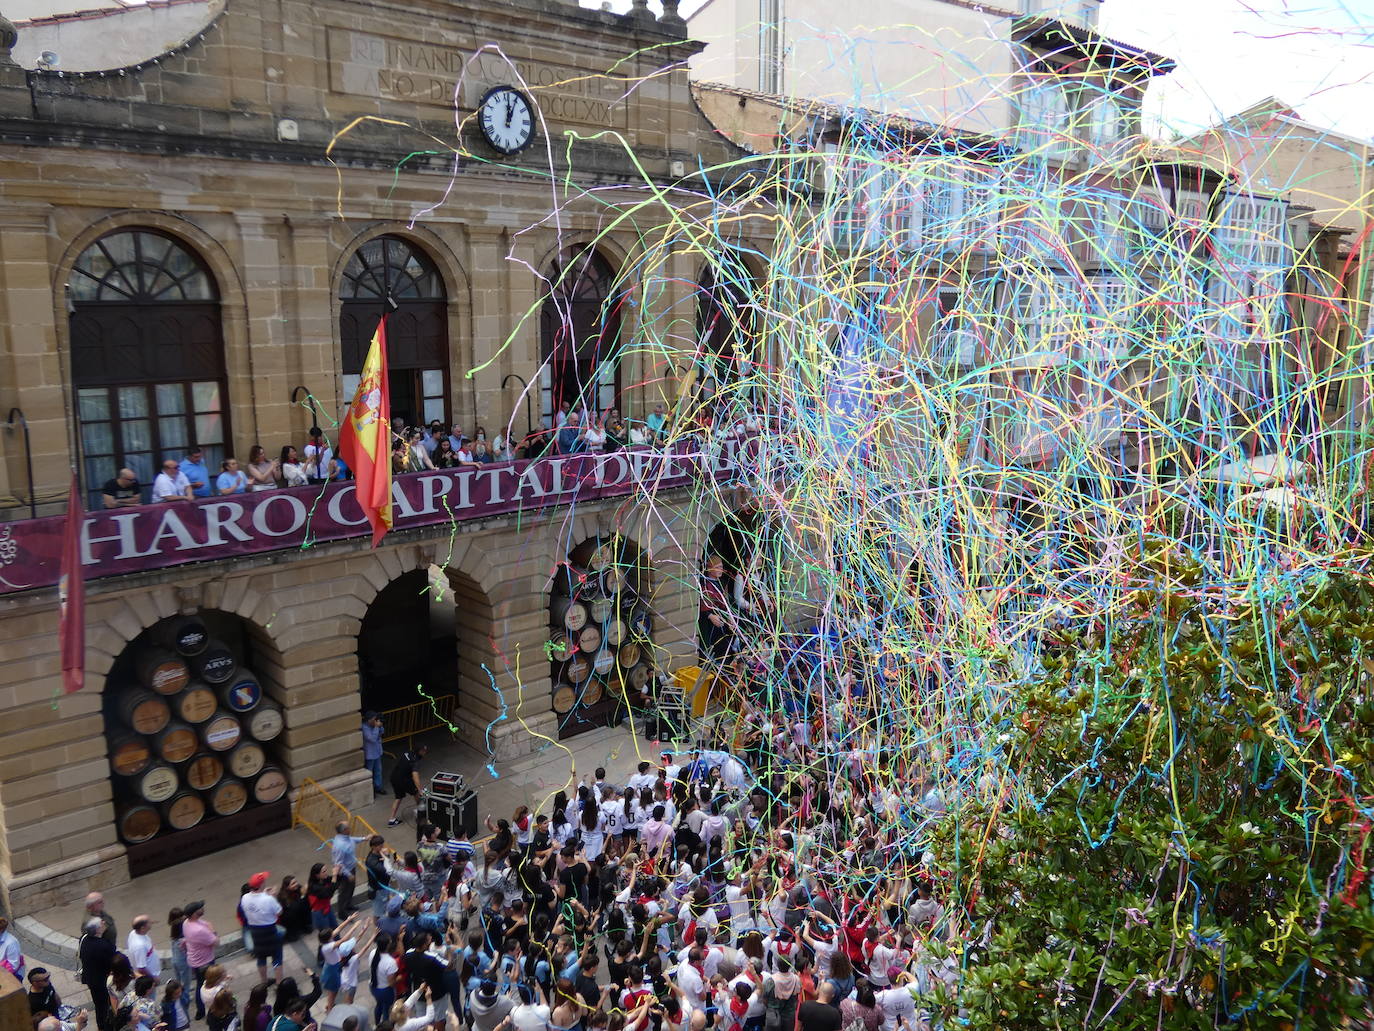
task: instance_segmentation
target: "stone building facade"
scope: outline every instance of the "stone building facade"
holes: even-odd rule
[[[0,679],[0,870],[7,908],[21,912],[129,877],[128,849],[118,832],[121,787],[111,771],[110,700],[133,642],[180,616],[236,628],[265,698],[280,706],[285,726],[271,753],[292,786],[312,777],[348,804],[371,796],[359,759],[359,633],[380,592],[414,569],[451,585],[458,670],[456,722],[505,758],[528,748],[530,730],[550,732],[549,593],[552,570],[582,543],[616,534],[636,547],[648,566],[658,662],[671,667],[693,654],[696,602],[693,575],[708,525],[659,519],[627,466],[593,474],[625,489],[548,496],[537,504],[398,525],[375,552],[359,537],[227,550],[203,539],[186,549],[159,529],[164,557],[137,570],[105,563],[96,523],[88,524],[86,689],[62,696],[53,564],[26,578],[16,571],[60,521],[73,465],[89,504],[99,506],[101,478],[137,461],[141,479],[196,438],[212,460],[305,443],[312,422],[331,428],[356,379],[344,338],[371,336],[359,290],[360,252],[415,271],[399,304],[411,327],[392,341],[413,418],[524,434],[556,403],[561,385],[539,375],[560,345],[558,319],[548,308],[549,283],[577,261],[612,270],[621,346],[689,295],[698,272],[685,258],[649,301],[638,296],[635,265],[652,205],[630,221],[617,216],[693,168],[738,156],[699,115],[687,87],[686,59],[695,49],[677,16],[615,15],[546,0],[504,0],[479,6],[447,0],[230,0],[183,47],[137,66],[82,73],[22,69],[10,59],[15,32],[0,21],[0,410],[21,409],[9,423],[0,479]],[[674,370],[627,346],[592,370],[612,402],[633,418],[675,392]],[[488,88],[513,84],[534,101],[539,115],[530,147],[510,157],[490,148],[472,115]],[[152,325],[155,287],[175,281],[180,315]],[[140,293],[116,282],[115,265],[152,280]],[[665,506],[686,498],[682,479],[660,497]],[[158,510],[145,507],[127,526],[148,526]]]

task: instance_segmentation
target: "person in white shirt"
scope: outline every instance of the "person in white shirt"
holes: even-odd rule
[[[509,1018],[516,1031],[548,1031],[551,1008],[547,1003],[535,1003],[533,991],[527,986],[522,984],[518,988],[522,1000],[511,1012]]]
[[[687,951],[686,958],[676,968],[674,979],[683,996],[683,1007],[689,1011],[705,1009],[707,985],[704,969],[704,957],[701,949],[694,946]]]
[[[192,488],[186,475],[180,471],[179,462],[174,459],[166,459],[162,465],[162,470],[155,479],[152,491],[152,499],[155,503],[193,499]]]
[[[156,979],[160,977],[161,969],[160,959],[155,946],[148,932],[151,925],[151,918],[147,914],[134,917],[132,928],[127,937],[127,954],[131,967],[136,975],[147,975]]]
[[[875,992],[875,1000],[883,1016],[881,1031],[895,1031],[904,1026],[917,1026],[917,1009],[913,993],[914,985],[909,974],[904,972],[898,979],[898,986]]]
[[[17,980],[23,981],[26,966],[19,941],[15,935],[9,931],[9,922],[7,918],[0,916],[0,963],[9,968]]]
[[[253,875],[249,880],[250,891],[241,896],[240,905],[246,926],[251,935],[260,980],[268,981],[267,970],[268,959],[272,959],[274,981],[280,981],[282,961],[282,938],[277,924],[282,908],[278,900],[266,887],[271,873],[263,871]]]

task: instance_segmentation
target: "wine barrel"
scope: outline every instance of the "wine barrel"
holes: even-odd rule
[[[200,742],[194,729],[182,723],[169,723],[154,739],[154,751],[165,761],[171,763],[180,763],[185,761],[197,752]]]
[[[173,652],[159,648],[152,648],[145,652],[137,664],[137,670],[140,682],[160,695],[174,695],[186,687],[190,677],[190,672],[185,661]]]
[[[207,685],[193,680],[186,689],[171,700],[180,719],[191,724],[202,724],[213,715],[218,706],[218,700],[214,692]]]
[[[166,699],[150,691],[136,688],[125,693],[118,701],[118,711],[125,723],[136,732],[147,735],[156,734],[167,726],[171,719],[171,713]]]
[[[211,639],[202,652],[192,660],[196,674],[207,683],[217,687],[232,680],[237,669],[237,662],[233,653],[223,642]]]
[[[624,568],[618,565],[611,565],[603,569],[601,575],[602,591],[608,596],[613,596],[626,588],[626,578]]]
[[[264,700],[247,716],[247,730],[250,736],[260,742],[272,741],[279,735],[284,727],[284,718],[279,706]]]
[[[147,742],[144,738],[132,735],[120,735],[110,741],[110,761],[112,769],[115,773],[124,776],[133,776],[145,770],[153,759]]]
[[[626,677],[627,683],[637,691],[643,691],[648,683],[653,671],[652,667],[646,662],[642,662],[628,670]]]
[[[602,634],[600,629],[597,625],[588,624],[582,628],[578,635],[578,641],[580,650],[587,653],[595,653],[600,649],[602,642]]]
[[[597,624],[604,624],[611,616],[614,609],[614,600],[606,597],[598,597],[588,602],[588,607],[591,621]]]
[[[561,625],[571,632],[575,633],[581,630],[587,625],[588,615],[586,606],[582,603],[569,598],[563,598],[555,597],[551,603],[551,614],[554,625]]]
[[[576,647],[566,635],[558,635],[550,640],[547,649],[553,662],[564,662],[571,656]]]
[[[626,634],[625,624],[619,619],[612,618],[607,622],[604,636],[606,645],[617,649],[624,641]]]
[[[601,700],[604,690],[604,685],[602,681],[594,679],[588,683],[584,689],[581,704],[588,706],[595,704]]]
[[[187,784],[198,791],[206,791],[214,787],[223,777],[225,765],[218,756],[208,753],[199,753],[193,757],[187,767],[185,777]]]
[[[225,764],[233,775],[243,780],[248,780],[257,775],[265,765],[266,757],[264,750],[255,741],[243,740],[225,757]]]
[[[173,830],[186,830],[196,826],[203,820],[205,813],[205,802],[197,793],[185,791],[173,796],[162,805],[162,813],[167,826]]]
[[[183,657],[192,657],[200,654],[210,641],[209,631],[203,621],[195,617],[184,617],[179,619],[167,620],[160,624],[154,635],[157,641]]]
[[[593,668],[595,673],[599,676],[605,676],[614,668],[616,660],[616,651],[612,649],[604,649],[594,655],[593,664]]]
[[[259,774],[253,784],[253,798],[260,803],[266,803],[275,802],[285,795],[288,789],[288,784],[284,772],[276,766],[267,766]]]
[[[579,653],[563,667],[563,676],[569,683],[578,684],[584,681],[591,675],[592,667],[590,657]]]
[[[242,738],[242,726],[238,716],[228,712],[220,711],[215,713],[202,729],[202,736],[207,747],[216,752],[227,752],[236,746]]]
[[[117,820],[120,836],[127,844],[137,844],[150,840],[158,833],[162,825],[162,818],[157,808],[146,805],[137,805],[122,811]]]
[[[176,772],[172,767],[162,763],[156,763],[132,780],[132,784],[135,791],[142,800],[151,803],[162,803],[171,798],[180,789],[180,780]]]
[[[618,651],[618,662],[621,667],[627,670],[633,667],[640,661],[641,653],[640,645],[633,642],[628,642],[621,645]]]
[[[648,638],[652,632],[652,618],[648,606],[640,606],[635,608],[630,619],[630,628],[632,633],[641,638]]]
[[[563,683],[556,686],[552,694],[552,707],[555,712],[561,715],[570,711],[575,701],[576,691],[571,685]]]
[[[237,713],[246,713],[255,708],[262,699],[262,689],[257,679],[250,673],[240,670],[234,678],[220,689],[220,697],[228,709]]]
[[[210,808],[217,816],[227,816],[239,812],[247,804],[248,794],[246,786],[240,780],[225,778],[208,795]]]

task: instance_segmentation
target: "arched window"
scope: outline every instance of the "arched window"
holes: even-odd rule
[[[750,363],[755,362],[752,296],[754,288],[751,276],[744,265],[727,254],[721,265],[709,264],[702,271],[698,285],[696,320],[702,380],[714,379],[717,384],[727,384],[750,372]]]
[[[85,485],[90,506],[101,507],[100,488],[124,467],[132,469],[147,493],[164,457],[183,458],[192,443],[202,446],[206,468],[217,472],[229,438],[227,395],[219,301],[215,283],[206,265],[180,241],[150,228],[122,229],[100,238],[79,256],[68,281],[72,372]]]
[[[345,404],[357,389],[361,369],[381,315],[388,310],[386,300],[388,292],[398,306],[387,321],[387,353],[392,424],[396,427],[439,421],[447,428],[450,424],[447,299],[444,285],[433,260],[409,241],[393,236],[382,236],[366,242],[354,252],[343,272],[340,325]]]
[[[541,396],[544,417],[552,419],[566,401],[574,410],[584,408],[601,413],[615,405],[619,389],[619,363],[620,307],[625,295],[616,293],[613,270],[609,262],[592,247],[567,252],[551,269],[548,278],[553,287],[541,309]]]

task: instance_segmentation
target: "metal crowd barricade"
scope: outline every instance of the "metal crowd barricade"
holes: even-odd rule
[[[350,836],[369,838],[377,832],[361,815],[350,812],[340,801],[313,779],[305,778],[300,785],[292,812],[292,828],[305,827],[322,842],[334,837],[336,825],[341,821],[348,821]],[[367,852],[366,840],[358,845],[357,851],[360,856]]]
[[[435,729],[451,725],[457,701],[456,694],[437,695],[432,699],[378,713],[383,724],[383,741],[388,742],[403,739],[412,739],[419,734]]]

